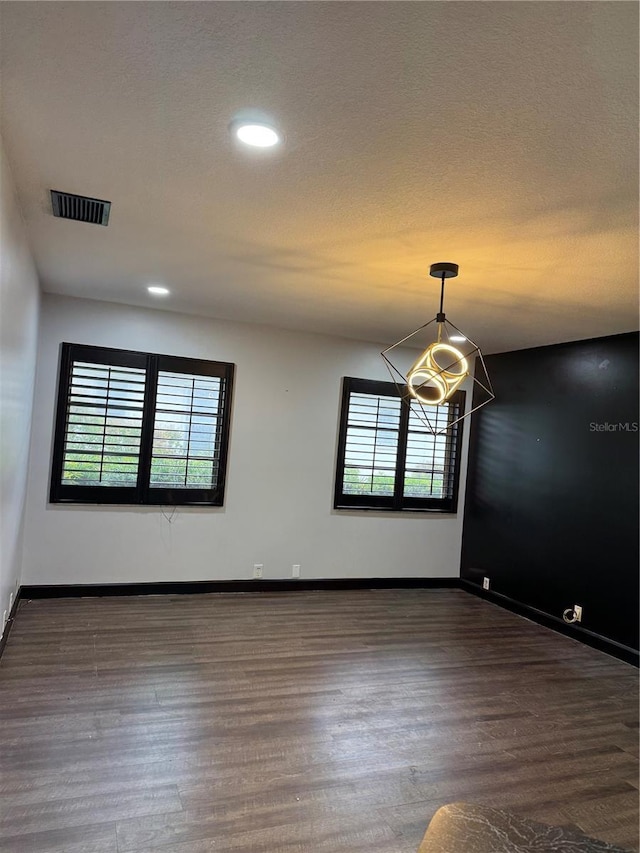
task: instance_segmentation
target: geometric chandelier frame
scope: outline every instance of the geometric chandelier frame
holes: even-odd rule
[[[445,279],[457,276],[458,266],[448,261],[431,265],[430,275],[441,279],[440,310],[435,317],[384,350],[381,355],[404,403],[408,406],[432,435],[441,435],[495,398],[482,352],[479,346],[446,318],[443,309]],[[476,404],[471,409],[454,420],[444,419],[437,417],[438,406],[445,405],[459,387],[467,378],[471,378],[475,388],[480,389],[480,398],[476,390]],[[405,373],[395,362],[398,347],[418,346],[424,351]],[[474,360],[477,371],[471,372]]]

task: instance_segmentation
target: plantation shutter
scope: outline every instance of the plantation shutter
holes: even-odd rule
[[[420,508],[420,501],[442,501],[442,506],[453,506],[456,498],[458,479],[462,423],[453,423],[464,414],[463,392],[458,392],[446,403],[435,406],[423,405],[412,399],[408,411],[406,451],[403,472],[403,488],[404,502],[407,508]],[[432,430],[425,422],[426,415]]]
[[[403,400],[396,383],[344,378],[334,502],[334,508],[410,510],[424,510],[454,512],[456,507],[462,430],[462,422],[454,423],[464,414],[464,392],[456,392],[448,402],[435,406],[422,406],[414,400]],[[425,414],[432,427],[425,423]],[[433,434],[444,428],[443,434]]]
[[[146,373],[142,369],[73,362],[68,402],[68,409],[62,477],[62,484],[80,484],[111,487],[135,485],[137,481]]]
[[[159,356],[155,383],[154,415],[147,497],[147,503],[216,503],[224,487],[226,450],[229,426],[229,397],[232,372],[229,364],[165,356]]]
[[[394,496],[395,486],[401,410],[401,400],[396,397],[353,392],[349,395],[343,474],[343,492],[348,495]]]
[[[146,359],[139,355],[107,350],[88,352],[88,347],[67,347],[63,353],[63,376],[59,390],[57,432],[62,435],[62,441],[57,441],[53,467],[59,471],[52,484],[52,500],[96,500],[108,490],[110,496],[105,502],[135,497],[139,475],[143,413],[147,379]]]
[[[50,497],[53,502],[128,503],[179,505],[193,504],[222,505],[230,420],[230,398],[233,375],[233,364],[63,343]]]

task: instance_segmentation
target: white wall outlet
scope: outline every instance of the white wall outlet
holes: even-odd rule
[[[292,577],[295,578],[299,578],[300,576],[300,572],[301,568],[300,564],[293,564],[292,567]]]
[[[483,579],[483,583],[482,586],[484,590],[489,590],[490,588],[490,578],[485,576]]]
[[[263,568],[264,568],[263,564],[254,564],[253,569],[253,579],[261,579],[263,576]]]
[[[575,617],[575,621],[577,622],[581,622],[582,620],[582,607],[583,606],[575,604],[573,609],[574,611]]]

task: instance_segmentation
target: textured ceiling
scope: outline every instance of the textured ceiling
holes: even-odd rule
[[[447,315],[490,352],[637,329],[638,251],[638,4],[630,2],[358,2],[2,3],[2,130],[45,291],[389,342],[435,315],[439,284],[427,275],[431,261],[459,262],[462,274],[447,289]],[[238,109],[257,107],[273,115],[286,134],[286,144],[276,153],[239,150],[229,137],[227,125]],[[108,228],[53,219],[48,194],[51,188],[109,199],[114,203]],[[145,293],[147,282],[166,283],[173,295],[160,304]]]

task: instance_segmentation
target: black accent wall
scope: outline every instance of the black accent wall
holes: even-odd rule
[[[488,575],[493,591],[559,618],[564,609],[578,603],[584,608],[582,628],[638,650],[639,571],[638,534],[638,433],[639,334],[629,334],[493,355],[485,358],[497,399],[472,416],[462,555],[461,576],[477,585]]]

